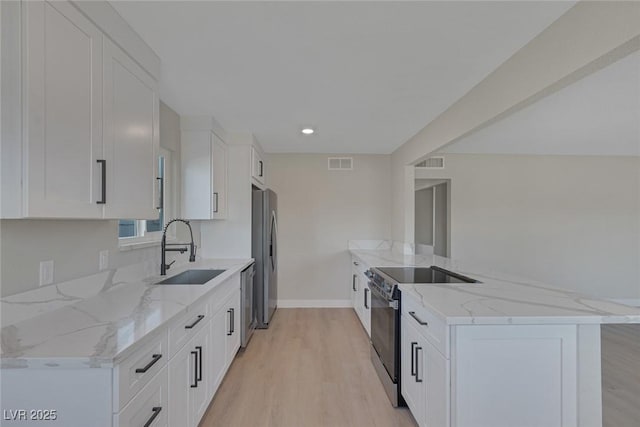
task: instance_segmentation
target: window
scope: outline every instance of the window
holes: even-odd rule
[[[120,245],[124,246],[137,243],[160,241],[166,218],[171,216],[172,211],[171,207],[172,195],[171,168],[172,164],[170,151],[161,148],[158,160],[158,177],[157,177],[160,194],[159,195],[158,218],[153,220],[121,219],[119,222],[119,237]]]

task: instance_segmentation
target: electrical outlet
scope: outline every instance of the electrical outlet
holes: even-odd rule
[[[109,263],[109,254],[108,250],[101,250],[99,254],[99,271],[102,271],[108,269]]]
[[[48,261],[44,261],[40,262],[40,286],[48,285],[53,283],[54,277],[54,263],[53,259]]]

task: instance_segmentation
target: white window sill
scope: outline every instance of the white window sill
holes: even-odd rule
[[[127,251],[151,247],[160,246],[161,242],[153,240],[155,241],[141,241],[135,242],[119,243],[119,251]]]
[[[159,247],[161,244],[161,239],[151,239],[147,240],[139,239],[132,238],[131,241],[126,241],[129,239],[121,239],[118,247],[119,251],[127,251],[146,248],[153,247]],[[176,243],[177,241],[175,237],[167,237],[167,243]]]

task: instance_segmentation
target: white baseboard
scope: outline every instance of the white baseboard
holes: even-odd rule
[[[278,307],[281,308],[352,308],[351,300],[278,300]]]
[[[628,298],[624,299],[611,299],[611,301],[622,304],[628,305],[634,307],[640,307],[640,298]]]

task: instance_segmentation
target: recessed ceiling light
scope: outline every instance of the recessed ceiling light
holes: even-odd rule
[[[314,133],[315,131],[314,129],[309,127],[306,127],[302,129],[301,132],[306,135],[310,135]]]

